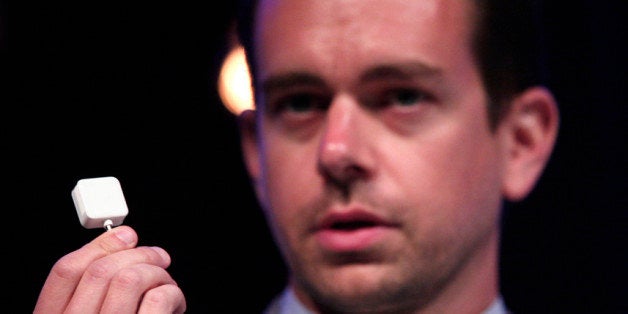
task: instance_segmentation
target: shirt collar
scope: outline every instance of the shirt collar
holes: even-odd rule
[[[297,298],[292,289],[286,288],[269,306],[263,314],[315,314],[315,313],[306,308]],[[511,313],[507,309],[501,295],[499,295],[487,309],[481,314],[507,314]]]

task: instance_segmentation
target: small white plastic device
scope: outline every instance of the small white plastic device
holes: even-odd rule
[[[111,176],[106,177],[102,177],[82,179],[78,181],[71,193],[80,222],[85,228],[104,228],[109,231],[113,226],[121,225],[128,213],[128,209],[119,180]]]

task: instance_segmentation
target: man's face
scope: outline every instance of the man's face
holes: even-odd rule
[[[487,266],[477,265],[495,257],[504,159],[499,132],[490,132],[487,117],[487,99],[471,49],[473,10],[471,1],[451,0],[340,0],[336,1],[278,0],[264,1],[258,12],[257,39],[260,87],[258,154],[248,154],[249,164],[256,164],[260,171],[252,171],[258,194],[278,242],[291,270],[298,295],[307,290],[329,303],[356,308],[375,309],[380,304],[403,299],[419,301],[454,279]]]

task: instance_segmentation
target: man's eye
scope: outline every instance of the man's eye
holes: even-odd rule
[[[386,97],[385,102],[390,105],[406,106],[410,106],[415,105],[428,99],[427,93],[412,89],[399,89],[387,93]]]
[[[311,110],[315,107],[315,103],[313,99],[310,95],[302,94],[296,95],[290,97],[284,101],[284,107],[289,110],[297,112],[302,112],[306,111]]]
[[[300,94],[288,95],[276,101],[274,107],[276,111],[283,112],[304,113],[309,112],[315,110],[323,110],[326,106],[326,101],[320,97],[317,97],[316,95],[305,93]]]

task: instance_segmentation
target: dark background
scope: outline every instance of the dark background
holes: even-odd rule
[[[52,264],[61,256],[77,248],[103,231],[83,229],[78,220],[70,194],[78,179],[114,175],[121,181],[130,212],[124,223],[138,230],[141,245],[161,245],[174,257],[170,271],[187,295],[189,313],[258,313],[284,285],[283,265],[272,243],[241,162],[235,118],[221,104],[215,89],[218,67],[229,43],[226,36],[233,14],[232,2],[173,3],[55,2],[0,2],[2,95],[1,124],[4,186],[2,196],[4,247],[2,258],[9,280],[4,286],[12,313],[31,313],[38,293]],[[626,7],[623,1],[580,0],[565,2],[548,1],[546,12],[549,85],[555,92],[561,109],[561,128],[556,150],[537,188],[526,201],[508,206],[505,214],[502,259],[502,290],[509,307],[516,313],[628,313],[626,264],[627,218],[626,163],[627,86]]]

